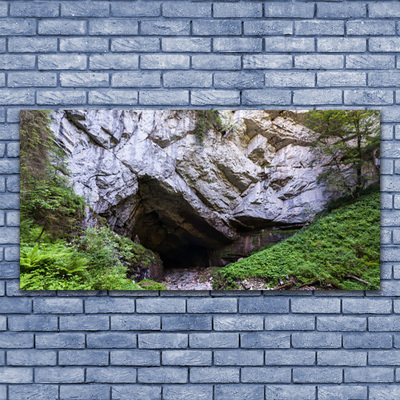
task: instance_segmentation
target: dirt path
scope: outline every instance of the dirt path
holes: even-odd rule
[[[165,274],[164,279],[161,283],[169,290],[212,290],[212,277],[208,269],[209,268],[199,268],[194,267],[190,268],[181,268],[165,269]]]

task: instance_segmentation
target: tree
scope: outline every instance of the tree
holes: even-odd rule
[[[369,184],[379,180],[379,167],[377,161],[379,154],[380,137],[379,124],[379,111],[364,110],[344,111],[340,110],[318,111],[313,110],[307,113],[306,124],[315,134],[313,147],[318,155],[318,159],[323,161],[323,172],[319,175],[318,180],[327,183],[329,189],[340,194],[348,194],[355,198],[359,197],[361,191]]]

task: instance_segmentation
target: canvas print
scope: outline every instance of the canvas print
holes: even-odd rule
[[[380,283],[380,124],[378,111],[364,110],[153,110],[91,110],[25,110],[20,113],[21,167],[21,224],[20,285],[22,290],[368,290],[378,290]]]

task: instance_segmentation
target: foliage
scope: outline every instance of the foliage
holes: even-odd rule
[[[268,286],[275,286],[282,282],[289,282],[291,277],[298,281],[296,287],[309,284],[323,288],[328,287],[346,290],[379,289],[380,279],[380,196],[379,191],[359,197],[357,201],[339,208],[326,217],[321,218],[308,227],[303,229],[297,234],[269,248],[237,262],[227,266],[218,272],[219,278],[214,280],[214,288],[225,289],[236,288],[238,282],[247,278],[254,277],[263,278]],[[372,284],[368,285],[351,278],[351,276],[359,278]]]
[[[223,133],[226,131],[226,128],[221,120],[220,115],[218,110],[196,110],[196,121],[195,126],[194,133],[199,143],[203,143],[206,133],[211,129],[215,129]]]
[[[319,176],[319,181],[325,181],[331,190],[340,194],[346,193],[357,198],[368,183],[379,180],[379,171],[373,159],[377,157],[380,143],[379,124],[379,112],[367,110],[344,111],[340,110],[314,111],[307,112],[306,125],[316,133],[314,148],[320,158],[327,158],[330,162]]]

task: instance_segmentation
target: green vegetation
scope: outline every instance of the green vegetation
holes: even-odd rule
[[[154,253],[129,239],[112,232],[107,226],[99,228],[89,228],[85,226],[85,210],[87,206],[83,198],[75,194],[73,188],[68,181],[69,173],[64,152],[58,145],[49,128],[49,111],[21,111],[21,251],[20,255],[21,275],[20,286],[22,290],[106,290],[164,290],[164,286],[156,282],[145,280],[137,283],[131,280],[140,268],[148,268],[160,261]]]
[[[218,110],[195,110],[196,116],[196,121],[195,126],[194,133],[199,143],[203,144],[205,136],[209,130],[214,129],[224,135],[226,135],[230,132],[236,129],[235,125],[228,123],[224,123],[222,119]]]
[[[287,288],[293,289],[309,285],[320,288],[352,290],[379,289],[380,279],[380,195],[379,192],[362,195],[357,201],[340,207],[327,216],[322,217],[308,227],[303,229],[297,234],[269,248],[219,270],[214,279],[214,289],[232,289],[239,288],[240,281],[248,278],[255,277],[264,279],[267,287],[283,286],[287,283]]]

